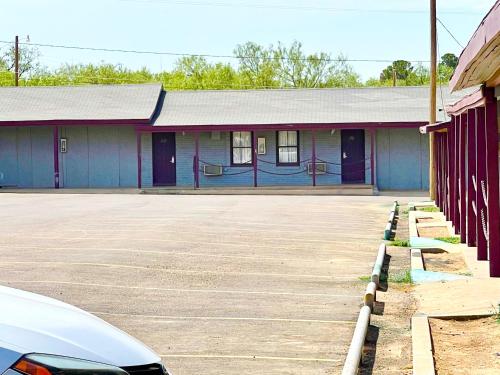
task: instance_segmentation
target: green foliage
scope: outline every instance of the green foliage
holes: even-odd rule
[[[394,240],[389,242],[389,246],[402,247],[410,247],[410,243],[409,240],[398,239],[394,239]]]
[[[19,49],[19,77],[30,77],[38,72],[41,68],[39,61],[40,53],[37,47],[25,46],[21,45]],[[4,51],[0,51],[0,71],[9,71],[14,73],[15,69],[15,49],[13,45]]]
[[[438,240],[449,243],[454,244],[460,244],[460,237],[437,237],[436,240]]]
[[[389,277],[388,281],[393,283],[404,284],[411,284],[413,283],[411,277],[411,270],[407,269],[394,274],[389,275]]]
[[[46,85],[117,84],[160,82],[169,90],[177,90],[281,88],[323,88],[330,87],[393,86],[393,69],[396,73],[397,86],[429,85],[429,70],[420,64],[414,66],[408,61],[398,60],[384,69],[379,78],[371,78],[363,84],[359,75],[349,63],[347,57],[341,54],[333,58],[327,52],[305,53],[301,42],[295,41],[289,45],[279,44],[266,47],[253,42],[249,42],[236,46],[233,53],[238,59],[236,65],[220,62],[211,62],[200,56],[186,56],[178,59],[173,69],[156,73],[152,72],[145,67],[137,70],[127,68],[119,64],[111,64],[103,62],[99,64],[65,64],[56,69],[50,70],[40,65],[40,51],[35,47],[20,45],[20,84],[33,86]],[[0,86],[10,86],[14,84],[14,48],[0,50]],[[457,59],[454,54],[444,54],[438,70],[439,82],[446,83],[452,75]]]
[[[380,81],[386,81],[388,80],[392,82],[395,73],[397,80],[406,80],[410,74],[413,70],[413,66],[412,66],[411,62],[403,60],[397,60],[383,70],[380,76]]]
[[[445,53],[441,58],[442,64],[454,70],[458,64],[459,59],[458,58],[457,56],[451,53]]]
[[[439,207],[431,206],[428,206],[424,207],[418,207],[417,209],[418,211],[434,213],[435,212],[440,212],[440,211]]]
[[[393,72],[396,72],[396,86],[414,86],[429,85],[430,81],[430,70],[421,63],[414,66],[409,62],[404,60],[396,60],[382,71],[378,80],[374,78],[369,79],[366,83],[367,86],[392,86],[394,82]],[[441,61],[438,65],[437,70],[437,79],[439,84],[445,85],[451,77],[458,62],[458,57],[451,53],[446,53],[441,57]]]

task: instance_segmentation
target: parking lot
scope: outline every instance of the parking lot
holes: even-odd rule
[[[339,374],[350,341],[365,285],[358,276],[369,275],[393,198],[387,197],[291,196],[210,196],[71,194],[0,194],[0,283],[57,298],[91,312],[138,338],[157,351],[175,375],[201,374]]]

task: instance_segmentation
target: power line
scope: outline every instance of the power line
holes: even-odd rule
[[[441,25],[448,33],[461,48],[464,49],[464,47],[453,34],[439,18],[437,18],[437,20]]]
[[[251,4],[239,3],[232,3],[217,1],[213,1],[203,2],[199,1],[163,0],[116,0],[122,2],[135,3],[144,5],[148,4],[171,5],[194,6],[217,7],[242,8],[265,9],[287,10],[296,11],[310,11],[333,12],[366,13],[379,13],[402,14],[427,14],[428,10],[414,10],[410,9],[406,10],[400,9],[371,9],[349,8],[341,8],[314,6],[304,6],[282,5],[255,3]],[[465,10],[440,11],[444,14],[464,14],[468,15],[473,14],[481,14],[478,12],[473,12]]]
[[[207,54],[196,54],[160,51],[134,50],[109,48],[91,47],[76,46],[53,44],[49,44],[25,42],[18,43],[21,45],[33,46],[45,48],[54,48],[80,50],[94,51],[114,53],[144,54],[147,55],[161,55],[183,57],[193,57],[216,58],[239,59],[257,58],[263,60],[301,61],[308,61],[308,58],[293,59],[286,57],[243,56]],[[395,60],[381,59],[354,59],[332,58],[315,59],[315,61],[336,62],[366,62],[391,63]],[[417,63],[428,63],[430,60],[405,60],[407,61]],[[10,41],[0,40],[0,43],[7,44],[14,44]]]

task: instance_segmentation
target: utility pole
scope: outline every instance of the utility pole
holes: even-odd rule
[[[430,34],[431,38],[430,42],[431,48],[430,58],[431,62],[430,73],[430,104],[429,123],[432,124],[436,122],[436,78],[437,56],[436,24],[436,0],[430,0]],[[429,189],[430,197],[433,201],[436,196],[436,179],[435,156],[434,134],[430,131],[429,136],[429,160],[430,164],[429,173]]]
[[[393,63],[392,76],[393,74],[393,87],[395,87],[397,82],[397,74],[396,69]]]
[[[14,55],[15,64],[14,69],[15,67],[15,86],[19,86],[19,38],[16,34],[15,39],[15,50],[14,52],[15,56]]]

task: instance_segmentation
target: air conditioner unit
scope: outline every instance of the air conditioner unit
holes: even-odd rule
[[[205,176],[221,176],[223,173],[223,167],[220,165],[204,165],[203,168],[203,172]]]
[[[323,174],[325,174],[327,170],[327,164],[323,162],[317,162],[315,163],[316,169],[316,175]],[[311,162],[309,162],[307,166],[307,170],[309,175],[312,175],[313,173],[313,163]]]

